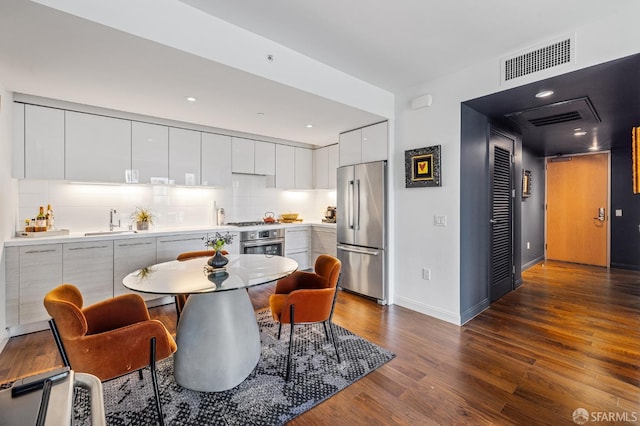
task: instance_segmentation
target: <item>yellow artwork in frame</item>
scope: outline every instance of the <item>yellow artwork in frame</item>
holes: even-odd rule
[[[405,170],[406,178],[405,183],[407,188],[414,187],[422,187],[441,186],[440,171],[440,145],[433,146],[405,151]]]

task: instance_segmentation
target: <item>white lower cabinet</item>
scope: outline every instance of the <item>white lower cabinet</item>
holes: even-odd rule
[[[157,242],[156,251],[157,255],[156,257],[157,263],[165,262],[176,259],[178,255],[184,252],[205,250],[206,248],[205,243],[207,239],[207,234],[189,234],[187,235],[180,235],[156,237]]]
[[[113,288],[111,284],[113,280],[113,241],[106,240],[93,241],[63,244],[63,256],[62,261],[63,269],[62,282],[72,284],[80,290],[83,298],[84,306],[88,306],[106,299],[113,297]]]
[[[19,254],[19,324],[25,324],[50,319],[43,305],[44,297],[50,290],[63,283],[63,270],[62,266],[63,256],[63,244],[44,244],[20,247]]]
[[[298,270],[304,270],[314,266],[310,264],[310,244],[311,240],[310,235],[310,229],[307,227],[303,228],[285,229],[285,256],[294,259],[298,264]]]
[[[134,271],[147,267],[156,263],[156,237],[149,237],[114,241],[114,246],[113,263],[114,267],[113,282],[113,292],[114,296],[133,292],[122,285],[122,282],[125,276]],[[146,300],[154,299],[161,296],[145,293],[138,293]]]
[[[334,257],[337,257],[337,246],[336,229],[326,227],[312,226],[312,265],[315,265],[315,262],[321,254],[327,254]]]

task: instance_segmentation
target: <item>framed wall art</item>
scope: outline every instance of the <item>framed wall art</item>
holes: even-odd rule
[[[414,149],[405,151],[405,185],[407,188],[422,187],[437,187],[441,186],[441,171],[440,166],[441,160],[440,158],[441,146],[439,145]]]
[[[532,172],[528,170],[523,170],[522,183],[522,198],[527,198],[531,196],[532,174]]]

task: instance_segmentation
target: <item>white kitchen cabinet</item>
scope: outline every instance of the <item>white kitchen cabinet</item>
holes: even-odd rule
[[[313,266],[310,263],[310,245],[311,241],[310,230],[308,227],[301,227],[299,228],[285,229],[285,256],[294,259],[298,264],[298,270],[304,270]]]
[[[131,168],[131,121],[120,119],[70,111],[65,111],[65,178],[68,180],[86,182],[105,182],[124,183],[126,178],[126,171]]]
[[[295,151],[294,147],[286,145],[276,144],[276,159],[275,182],[275,186],[279,188],[289,189],[295,187]]]
[[[388,128],[388,122],[380,123],[340,134],[339,145],[339,165],[342,166],[382,160],[387,160]]]
[[[328,189],[337,189],[337,169],[339,165],[339,149],[338,144],[334,144],[327,147],[328,151]]]
[[[249,174],[253,174],[255,169],[254,161],[255,151],[255,144],[253,140],[246,139],[242,138],[232,137],[232,173]]]
[[[52,289],[63,283],[63,244],[40,244],[20,247],[19,284],[19,324],[25,324],[46,320],[50,317],[43,306],[44,296]]]
[[[133,293],[122,284],[123,278],[133,271],[147,267],[156,263],[156,237],[149,237],[147,238],[140,238],[120,240],[114,241],[113,265],[114,269],[113,274],[113,294],[116,296],[127,293]],[[146,293],[138,293],[146,300],[158,298],[162,296]]]
[[[388,130],[388,122],[383,122],[374,125],[362,128],[362,163],[386,160],[387,158]]]
[[[362,137],[362,132],[360,128],[355,130],[340,134],[339,141],[339,165],[342,166],[361,163]]]
[[[63,282],[76,286],[81,292],[83,299],[83,305],[87,306],[104,300],[113,297],[113,288],[112,284],[114,275],[113,262],[113,240],[96,240],[91,241],[63,244],[63,272],[62,276]]]
[[[329,146],[317,149],[313,151],[313,157],[314,163],[313,167],[314,183],[314,189],[336,189],[336,172],[338,165],[338,159],[339,153],[337,144]]]
[[[128,183],[151,183],[151,178],[162,178],[167,179],[169,175],[169,140],[168,127],[154,124],[132,121],[132,138],[131,143],[132,161],[131,168],[133,172],[131,176],[137,176],[137,179],[133,179]]]
[[[313,189],[313,163],[312,150],[307,148],[295,147],[294,150],[294,185],[296,189]]]
[[[258,175],[275,175],[275,160],[276,152],[274,143],[259,141],[254,141],[254,173]]]
[[[176,259],[178,255],[184,252],[206,250],[205,243],[207,239],[207,234],[181,234],[179,235],[156,237],[156,259],[157,263],[165,262]]]
[[[328,169],[328,150],[327,146],[322,148],[316,149],[313,152],[314,168],[313,166],[314,184],[314,189],[327,189],[329,184],[328,181],[329,176]]]
[[[201,138],[201,171],[202,175],[201,182],[203,186],[212,186],[227,187],[231,185],[232,179],[232,170],[231,166],[232,154],[232,144],[230,136],[202,132]]]
[[[11,176],[16,179],[21,179],[25,177],[25,158],[24,154],[25,146],[25,105],[22,103],[14,102],[13,107],[13,118],[12,131],[13,135],[12,140],[12,171]]]
[[[32,105],[25,105],[25,143],[24,147],[25,163],[25,178],[36,179],[64,179],[65,125],[65,114],[63,110]]]
[[[337,258],[337,245],[336,230],[337,229],[323,226],[312,226],[312,260],[311,264],[314,265],[318,257],[322,254],[327,254]]]
[[[18,247],[5,247],[4,251],[5,255],[5,288],[6,308],[5,315],[7,327],[13,327],[19,325],[19,307],[20,273],[19,269],[20,263],[20,251]]]
[[[191,186],[200,184],[201,152],[201,132],[171,127],[169,129],[169,179],[177,185],[186,185]]]

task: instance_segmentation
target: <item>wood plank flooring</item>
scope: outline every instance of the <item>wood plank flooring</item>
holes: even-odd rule
[[[571,414],[578,408],[585,408],[593,416],[601,412],[614,414],[619,420],[601,424],[640,423],[640,273],[547,261],[523,273],[524,284],[462,327],[457,326],[396,306],[383,306],[345,292],[340,293],[334,318],[336,323],[396,353],[395,359],[291,422],[292,425],[419,425],[441,424],[506,425],[575,425]],[[49,331],[11,338],[0,358],[0,383],[62,364]],[[175,332],[175,312],[172,305],[151,309],[152,315],[164,322],[171,331]],[[249,290],[256,309],[266,306],[272,285]]]

